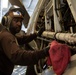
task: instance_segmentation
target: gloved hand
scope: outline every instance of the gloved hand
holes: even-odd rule
[[[50,46],[48,46],[43,49],[46,56],[49,56],[49,52]]]
[[[43,25],[39,30],[37,34],[37,36],[41,36],[43,32],[45,29],[45,27]]]
[[[16,38],[24,38],[22,37],[26,35],[26,34],[22,29],[19,33],[15,34]]]

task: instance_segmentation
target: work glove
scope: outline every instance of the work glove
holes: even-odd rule
[[[43,50],[46,56],[49,56],[49,52],[50,46],[48,46],[43,49]]]
[[[43,25],[39,30],[37,34],[37,36],[41,36],[43,32],[45,29],[45,27]]]
[[[24,38],[22,37],[26,35],[26,34],[22,29],[19,33],[15,34],[16,38]]]

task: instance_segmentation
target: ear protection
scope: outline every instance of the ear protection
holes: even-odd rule
[[[24,10],[18,6],[14,5],[12,6],[11,6],[7,13],[4,15],[1,22],[2,24],[3,25],[7,27],[11,25],[10,24],[12,20],[13,17],[19,17],[23,19],[25,14],[24,15]]]
[[[12,18],[9,16],[3,16],[2,19],[1,23],[3,24],[1,25],[8,26],[10,23]]]
[[[4,26],[7,25],[8,19],[5,15],[4,17],[3,15],[2,20],[1,22],[3,26],[4,24]]]

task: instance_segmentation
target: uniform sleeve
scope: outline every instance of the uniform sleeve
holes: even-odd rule
[[[16,36],[17,39],[19,44],[21,44],[19,45],[25,44],[30,42],[37,37],[37,34],[35,32],[34,34],[26,35],[26,34],[22,36]]]
[[[43,50],[39,51],[30,51],[22,50],[18,45],[16,42],[15,37],[14,37],[10,34],[9,33],[7,37],[5,33],[4,36],[1,41],[2,49],[3,47],[4,52],[6,55],[10,60],[12,62],[16,65],[24,65],[24,66],[28,65],[32,65],[38,62],[38,60],[44,58],[46,56],[47,56]]]

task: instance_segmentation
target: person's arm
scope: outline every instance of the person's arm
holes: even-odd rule
[[[6,55],[10,60],[12,62],[16,65],[32,65],[36,63],[37,63],[38,60],[43,58],[49,55],[48,54],[49,47],[43,50],[37,51],[29,51],[23,50],[20,48],[19,47],[17,44],[14,36],[10,34],[5,32],[6,33],[1,34],[3,35],[1,41],[1,45],[4,51],[4,52]]]
[[[38,36],[40,37],[45,29],[44,30],[44,26],[42,26],[37,33],[29,34],[30,35],[26,34],[23,30],[22,33],[23,34],[17,34],[16,37],[18,41],[18,43],[22,45],[23,44],[31,42],[33,40]]]
[[[37,37],[37,33],[33,33],[35,34],[26,35],[28,34],[20,35],[16,35],[16,37],[18,41],[19,44],[23,44],[31,42],[31,41]]]

